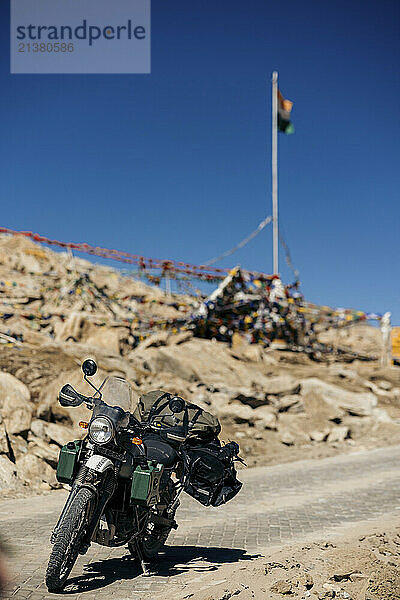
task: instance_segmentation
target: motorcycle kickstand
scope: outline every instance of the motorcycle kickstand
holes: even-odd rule
[[[143,572],[143,576],[146,577],[152,576],[150,572],[147,568],[142,551],[140,547],[140,544],[138,539],[134,540],[135,550],[141,566]]]

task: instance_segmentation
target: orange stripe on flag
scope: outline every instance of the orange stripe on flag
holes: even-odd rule
[[[289,100],[285,99],[279,89],[278,90],[278,97],[280,104],[283,109],[284,110],[290,113],[292,109],[294,103]]]

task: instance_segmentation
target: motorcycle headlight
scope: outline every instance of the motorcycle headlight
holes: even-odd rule
[[[114,429],[112,423],[107,418],[103,417],[98,417],[92,420],[90,424],[88,430],[90,439],[95,443],[100,444],[104,444],[110,441],[114,435]]]

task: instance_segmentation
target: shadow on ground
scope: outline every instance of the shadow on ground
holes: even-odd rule
[[[190,546],[166,546],[164,550],[159,554],[155,562],[150,565],[150,576],[167,577],[175,576],[188,571],[202,572],[215,571],[223,564],[255,559],[261,556],[260,554],[251,555],[242,549]],[[117,581],[132,580],[142,575],[139,563],[129,555],[123,557],[97,561],[86,565],[83,574],[69,579],[63,593],[66,595],[92,591],[106,587]]]

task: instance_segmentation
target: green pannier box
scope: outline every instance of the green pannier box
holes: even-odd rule
[[[57,480],[61,483],[72,484],[73,481],[76,474],[76,470],[79,455],[82,444],[82,440],[74,440],[64,445],[61,449],[57,466],[56,475]]]
[[[160,501],[159,494],[159,490],[160,482],[164,467],[162,464],[154,464],[150,460],[147,467],[139,466],[134,470],[132,478],[131,495],[131,503],[143,506],[151,506],[156,504]]]

